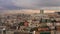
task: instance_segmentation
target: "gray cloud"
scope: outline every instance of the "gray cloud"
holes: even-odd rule
[[[60,0],[45,0],[43,1],[44,0],[40,1],[43,3],[41,4],[42,6],[51,7],[55,6],[56,7],[60,6]]]
[[[0,7],[2,7],[2,9],[11,9],[12,10],[12,9],[15,9],[16,10],[16,9],[40,9],[40,8],[44,8],[45,9],[44,7],[48,7],[49,8],[49,7],[60,7],[60,0],[0,0]],[[1,9],[1,8],[0,9]],[[54,8],[53,8],[54,9]]]

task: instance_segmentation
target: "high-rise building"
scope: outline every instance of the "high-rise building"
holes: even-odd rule
[[[40,14],[44,14],[44,10],[40,10]]]

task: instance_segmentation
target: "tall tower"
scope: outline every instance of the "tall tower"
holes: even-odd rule
[[[40,14],[44,14],[44,10],[40,10]]]

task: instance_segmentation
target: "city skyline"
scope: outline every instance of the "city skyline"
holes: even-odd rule
[[[23,9],[25,10],[1,10],[0,14],[13,14],[20,13],[31,14],[36,13],[40,13],[40,10],[32,10],[28,9],[30,10],[26,9],[27,10]],[[44,13],[52,13],[57,12],[57,10],[44,10]],[[60,11],[59,10],[59,12],[60,12]]]

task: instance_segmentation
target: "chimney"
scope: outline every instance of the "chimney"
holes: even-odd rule
[[[44,14],[44,10],[40,10],[40,14]]]

